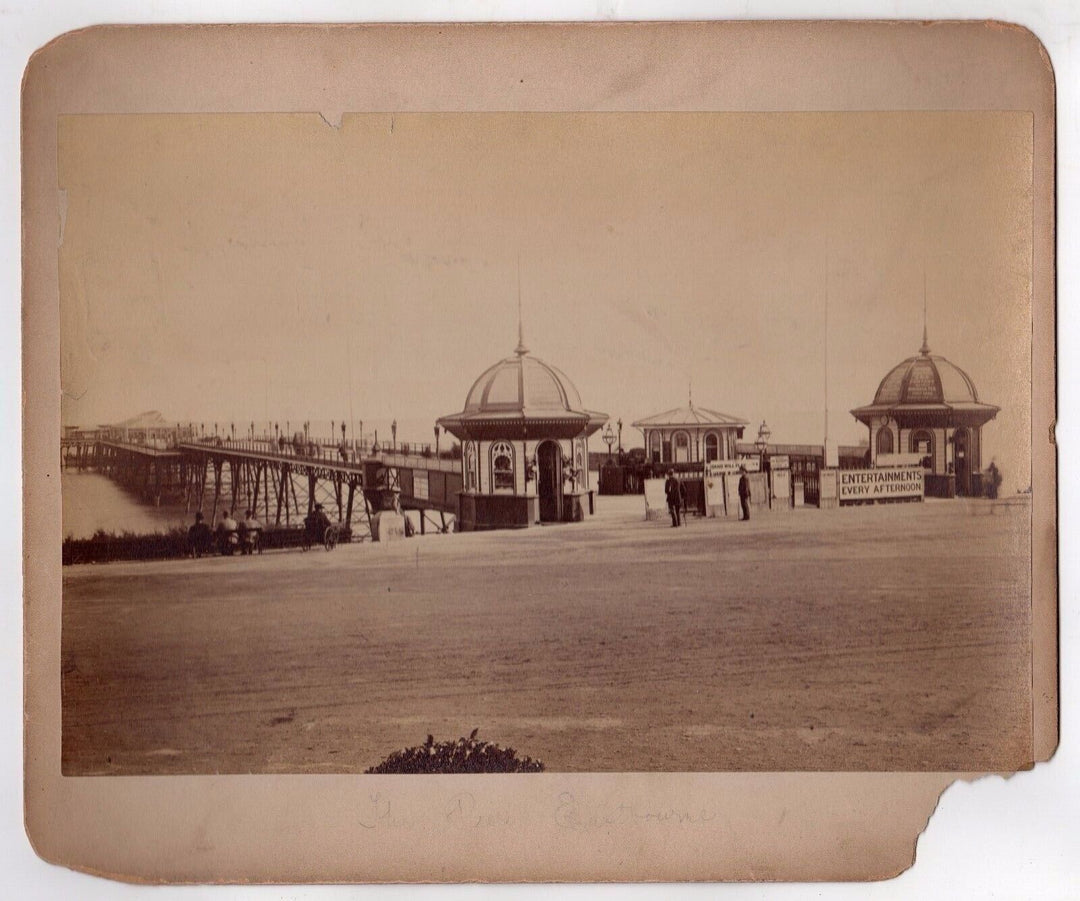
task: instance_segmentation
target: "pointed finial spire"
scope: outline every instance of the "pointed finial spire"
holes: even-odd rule
[[[518,301],[519,337],[518,344],[514,351],[519,357],[529,353],[528,348],[524,345],[523,334],[522,299],[521,290],[520,253],[518,256],[517,277],[518,281]]]
[[[931,352],[928,344],[927,321],[926,277],[925,269],[923,273],[924,315],[924,320],[923,341],[919,352],[923,355],[927,355]]]
[[[691,410],[693,409],[692,392],[692,376],[688,381],[688,403]]]

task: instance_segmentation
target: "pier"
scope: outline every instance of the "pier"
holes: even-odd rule
[[[297,525],[320,503],[358,540],[371,537],[371,516],[392,508],[396,498],[402,510],[418,511],[422,535],[430,526],[443,533],[451,528],[446,516],[457,512],[457,495],[462,489],[462,461],[433,453],[426,447],[418,453],[379,448],[363,454],[354,446],[312,441],[300,446],[266,439],[196,438],[189,436],[150,444],[95,435],[65,437],[61,443],[61,463],[66,467],[97,470],[138,495],[148,504],[183,503],[187,513],[201,512],[211,518],[223,507],[238,510],[252,509],[265,523],[277,526]]]

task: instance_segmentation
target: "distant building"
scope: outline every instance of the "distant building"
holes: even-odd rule
[[[737,458],[736,444],[749,421],[702,407],[695,407],[691,400],[686,407],[677,408],[636,420],[632,425],[642,431],[645,442],[646,462],[652,464],[707,462]]]
[[[458,524],[463,531],[528,526],[538,522],[554,522],[580,519],[591,508],[588,438],[606,423],[607,415],[585,409],[576,388],[560,370],[530,355],[520,336],[514,355],[494,364],[481,374],[468,392],[462,412],[440,418],[437,424],[462,442],[463,489],[459,497]]]
[[[872,403],[852,410],[852,415],[869,429],[871,465],[883,465],[895,454],[918,454],[926,470],[926,495],[943,497],[977,495],[981,493],[981,427],[995,417],[1000,407],[980,402],[974,383],[966,373],[943,357],[931,354],[924,326],[923,344],[918,355],[909,357],[889,371],[880,383]]]

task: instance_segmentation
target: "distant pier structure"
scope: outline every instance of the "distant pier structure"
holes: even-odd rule
[[[981,496],[982,427],[996,416],[1000,408],[980,401],[975,384],[967,373],[942,356],[931,353],[924,324],[923,341],[919,353],[906,359],[891,369],[880,382],[872,403],[852,410],[851,415],[868,427],[871,463],[876,466],[886,465],[898,455],[915,455],[926,471],[925,488],[928,497]]]
[[[418,512],[421,534],[430,526],[443,533],[451,528],[461,485],[461,461],[453,454],[433,454],[425,447],[420,453],[374,448],[362,454],[332,441],[310,441],[302,446],[251,436],[237,440],[229,436],[195,436],[190,428],[175,427],[170,435],[124,434],[109,426],[91,430],[67,429],[61,439],[61,463],[66,467],[97,470],[151,504],[183,504],[188,513],[201,512],[212,521],[225,509],[236,511],[251,509],[270,527],[298,527],[318,502],[324,505],[328,514],[350,530],[353,540],[371,537],[371,515],[397,506]]]
[[[579,520],[592,511],[593,488],[589,485],[588,439],[608,421],[606,414],[585,409],[576,388],[564,373],[530,354],[519,331],[519,341],[513,355],[495,363],[480,375],[469,390],[462,411],[440,418],[437,424],[462,442],[462,490],[458,497],[458,528],[465,531],[505,528],[523,528],[539,523]]]

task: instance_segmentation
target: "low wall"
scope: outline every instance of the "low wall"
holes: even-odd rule
[[[458,531],[465,531],[514,528],[526,528],[539,520],[539,502],[536,496],[504,495],[488,495],[460,493],[458,497]]]

